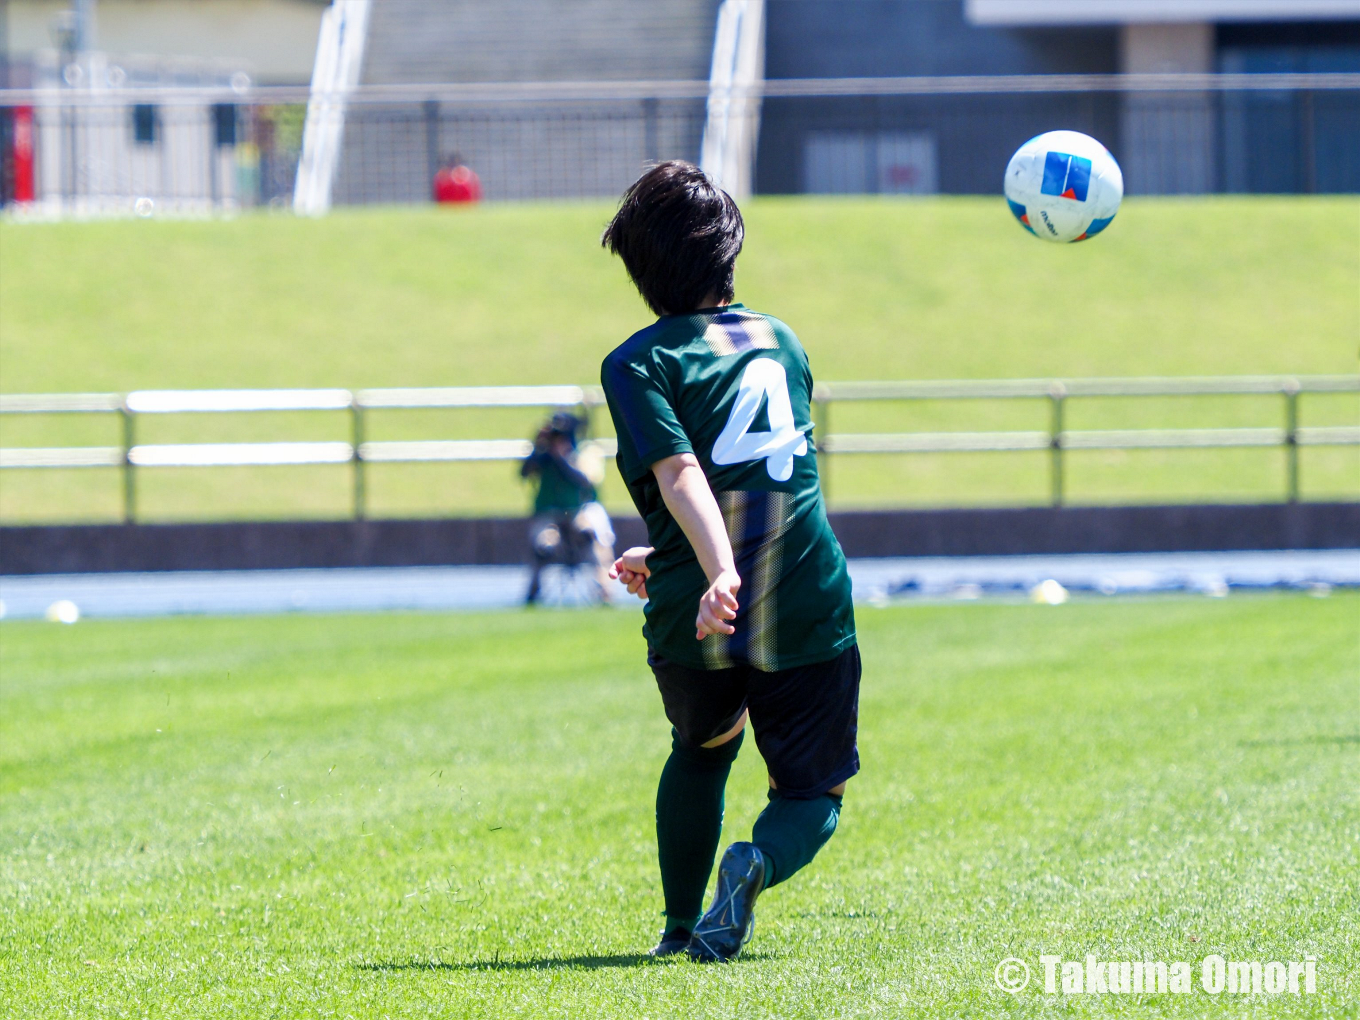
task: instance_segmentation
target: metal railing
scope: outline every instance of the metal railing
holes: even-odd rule
[[[582,407],[588,412],[604,402],[600,389],[571,386],[508,386],[488,387],[374,389],[354,392],[340,389],[211,390],[149,390],[126,393],[0,395],[0,414],[117,414],[121,419],[123,441],[120,446],[41,448],[36,447],[0,448],[0,468],[62,468],[117,467],[122,469],[123,515],[128,524],[136,520],[136,469],[146,467],[199,467],[351,464],[353,468],[353,514],[357,520],[366,516],[366,464],[514,460],[528,456],[533,443],[520,439],[394,441],[366,440],[366,413],[371,410],[536,407]],[[139,415],[272,412],[289,411],[348,411],[350,418],[350,441],[291,441],[224,443],[140,444],[136,440],[136,420]],[[613,454],[613,441],[598,441],[606,454]]]
[[[1360,426],[1300,426],[1300,404],[1303,394],[1360,393],[1360,376],[1278,376],[821,383],[813,392],[818,454],[824,488],[829,488],[831,455],[1049,451],[1051,504],[1061,506],[1064,500],[1064,457],[1068,450],[1283,448],[1286,453],[1285,497],[1292,503],[1299,499],[1299,448],[1360,445]],[[0,395],[0,414],[108,414],[120,417],[122,441],[118,446],[0,448],[0,468],[37,469],[113,467],[121,469],[124,520],[136,521],[137,470],[141,468],[350,464],[353,472],[353,514],[357,520],[366,516],[366,464],[504,461],[520,460],[533,449],[529,439],[450,439],[374,441],[365,438],[369,410],[581,407],[587,422],[605,400],[598,386],[506,386],[443,388],[238,390],[167,390],[109,394]],[[1279,395],[1283,411],[1281,427],[1071,430],[1064,425],[1068,403],[1073,399],[1123,397],[1259,396]],[[1049,405],[1049,429],[1041,430],[837,434],[830,431],[832,404],[874,401],[1041,400]],[[286,411],[342,411],[350,415],[350,441],[300,441],[146,444],[136,442],[137,420],[142,415],[277,412]],[[616,452],[613,438],[589,439],[604,456]]]
[[[1298,449],[1303,446],[1339,446],[1360,444],[1360,426],[1300,427],[1299,406],[1301,394],[1360,392],[1360,376],[1332,376],[1283,376],[1110,378],[900,382],[857,382],[820,384],[814,391],[814,407],[819,410],[820,451],[829,454],[872,453],[1050,451],[1050,489],[1052,506],[1061,506],[1064,500],[1064,453],[1069,450],[1163,449],[1281,447],[1286,451],[1286,497],[1290,503],[1300,499]],[[1048,401],[1050,428],[1046,431],[968,432],[876,434],[835,434],[830,432],[830,406],[833,402],[946,399],[1036,399]],[[1282,428],[1247,427],[1191,429],[1068,430],[1064,425],[1068,401],[1074,398],[1279,395],[1283,400]],[[824,468],[824,489],[830,472]]]

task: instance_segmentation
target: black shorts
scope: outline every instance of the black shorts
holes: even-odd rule
[[[732,729],[743,710],[748,710],[757,746],[780,793],[792,798],[815,798],[859,772],[856,736],[861,663],[857,644],[828,661],[766,673],[746,664],[711,671],[677,665],[649,650],[648,661],[655,675],[667,715],[683,743],[699,746]]]

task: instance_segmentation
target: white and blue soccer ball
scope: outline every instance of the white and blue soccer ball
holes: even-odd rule
[[[1103,231],[1116,216],[1123,194],[1122,172],[1113,156],[1098,140],[1077,131],[1049,131],[1025,142],[1010,160],[1005,173],[1004,193],[1013,216],[1029,231],[1044,240],[1065,243],[1085,240]]]

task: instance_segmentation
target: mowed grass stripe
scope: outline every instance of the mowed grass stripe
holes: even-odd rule
[[[612,206],[594,202],[488,206],[470,211],[427,208],[345,209],[321,220],[259,214],[224,222],[0,223],[0,351],[6,392],[242,387],[470,385],[595,382],[603,355],[651,319],[617,263],[596,242]],[[804,341],[818,380],[1353,372],[1360,317],[1360,201],[1353,197],[1129,198],[1114,225],[1091,244],[1045,245],[1019,230],[999,198],[760,198],[746,204],[748,236],[737,274],[738,298],[786,320]],[[1078,452],[1069,456],[1068,497],[1078,502],[1277,500],[1284,494],[1285,459],[1279,450]],[[838,457],[831,497],[841,506],[1043,503],[1048,497],[1045,454]],[[345,516],[350,510],[349,468],[152,469],[141,473],[139,504],[145,519]],[[376,465],[369,472],[370,511],[379,517],[520,512],[527,500],[510,465]],[[1283,426],[1281,398],[1072,401],[1070,428]],[[831,427],[841,432],[1047,429],[1048,407],[1041,401],[838,406]],[[4,520],[116,520],[122,509],[116,471],[7,471],[0,507]],[[175,416],[141,422],[142,443],[349,439],[347,414]],[[368,439],[530,437],[539,412],[400,412],[374,414]],[[5,418],[3,445],[113,445],[121,442],[115,418]],[[1360,462],[1354,450],[1303,450],[1302,486],[1307,499],[1360,495]],[[1301,425],[1349,425],[1360,413],[1355,397],[1304,398]],[[611,472],[605,499],[616,509],[630,508],[624,486]]]
[[[12,1015],[297,1016],[711,1016],[1020,1015],[1054,1009],[1113,1016],[1186,1015],[1244,1007],[1277,1016],[1334,1016],[1356,998],[1360,748],[1354,597],[1283,596],[1081,601],[1059,608],[992,604],[865,609],[859,614],[865,658],[861,745],[866,771],[852,783],[840,832],[806,873],[762,899],[749,956],[729,969],[640,963],[660,919],[650,809],[669,738],[632,614],[594,612],[193,619],[0,626],[0,801],[0,906],[4,935],[0,980]],[[1002,998],[990,973],[1004,955],[1036,960],[1041,951],[1109,959],[1320,958],[1320,995],[1252,1002],[1190,997]],[[744,837],[765,796],[759,757],[747,748],[729,784],[727,839]]]
[[[57,224],[0,223],[0,347],[6,363],[6,392],[241,386],[384,386],[591,382],[604,353],[651,319],[617,262],[598,247],[598,236],[613,206],[594,203],[495,204],[471,211],[426,207],[345,209],[319,220],[258,214],[223,222],[139,220]],[[738,297],[793,324],[822,379],[975,378],[1081,375],[1219,374],[1352,371],[1360,301],[1353,284],[1360,267],[1359,200],[1352,196],[1130,198],[1100,242],[1067,246],[1040,244],[1017,228],[999,197],[933,199],[808,197],[754,199],[744,208],[749,231],[737,271]]]

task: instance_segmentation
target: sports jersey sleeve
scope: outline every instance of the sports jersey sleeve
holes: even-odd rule
[[[658,373],[631,362],[609,358],[603,365],[601,381],[616,423],[620,467],[627,482],[634,482],[645,476],[658,461],[677,454],[694,452],[689,438],[678,419],[664,379],[655,378]]]

